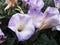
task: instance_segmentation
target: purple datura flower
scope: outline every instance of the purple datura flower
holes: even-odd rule
[[[23,41],[28,39],[34,34],[35,30],[33,23],[33,22],[30,16],[26,14],[22,14],[19,13],[15,14],[11,17],[11,18],[9,22],[8,26],[11,30],[15,32],[19,40],[19,41]]]
[[[40,10],[44,7],[44,3],[43,0],[22,0],[22,2],[26,2],[29,6],[30,9],[35,9]]]
[[[60,0],[54,0],[55,5],[59,10],[60,8]]]
[[[36,28],[43,29],[50,28],[57,25],[58,24],[59,24],[58,16],[59,12],[57,8],[51,7],[47,7],[46,11],[43,13],[38,11],[30,10],[28,14],[32,17],[33,23]]]

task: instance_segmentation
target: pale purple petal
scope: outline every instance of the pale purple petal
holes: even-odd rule
[[[33,23],[33,22],[30,16],[26,14],[22,14],[16,13],[18,14],[13,15],[10,20],[8,26],[11,30],[15,32],[19,40],[19,41],[23,41],[29,39],[34,33],[35,29]],[[18,26],[22,25],[20,24],[24,25],[24,27],[22,31],[20,33],[18,30]]]
[[[30,20],[27,24],[23,31],[21,32],[16,32],[16,34],[20,42],[21,41],[27,40],[34,34],[35,30],[35,29],[33,25],[32,20]]]
[[[5,35],[0,28],[0,44],[4,42],[7,37],[6,35],[5,37]]]
[[[33,9],[40,10],[44,7],[44,3],[43,0],[31,0],[29,4],[30,5],[30,9]]]
[[[59,18],[58,20],[59,15],[58,17],[59,12],[57,8],[51,7],[47,7],[47,8],[44,13],[44,14],[37,10],[29,10],[29,13],[28,14],[32,17],[33,23],[36,28],[40,28],[43,27],[45,30],[45,28],[49,28],[57,25],[58,23],[59,25]],[[44,22],[44,24],[41,23]],[[45,16],[45,20],[44,18]],[[42,24],[43,26],[41,26]]]
[[[22,2],[26,2],[29,6],[30,9],[35,9],[40,10],[44,7],[44,3],[43,0],[22,0]]]
[[[23,22],[23,23],[26,23],[29,20],[29,16],[27,15],[27,16],[25,14],[19,14],[19,13],[14,14],[11,18],[9,22],[8,27],[11,28],[13,31],[16,31],[14,29],[17,29],[20,23],[21,24]],[[24,20],[25,20],[25,21]],[[24,21],[24,22],[23,21]]]
[[[8,24],[8,26],[11,30],[12,29],[13,32],[14,30],[14,33],[17,28],[16,26],[19,25],[20,22],[18,16],[19,16],[18,12],[17,14],[14,14],[11,18]]]
[[[56,26],[56,28],[59,32],[60,31],[60,24]]]
[[[44,13],[49,15],[50,16],[56,15],[59,14],[59,10],[57,8],[51,7],[50,6],[48,7],[47,8]]]
[[[4,37],[4,34],[0,28],[0,36],[3,35]]]
[[[44,16],[42,17],[45,17],[41,19],[43,20],[41,23],[40,27],[41,29],[44,28],[49,28],[53,26],[55,26],[59,24],[59,18],[58,20],[59,15],[59,12],[57,8],[51,7],[47,7],[46,11],[44,12]],[[43,25],[43,23],[44,23],[44,24]]]
[[[59,23],[56,27],[57,30],[60,31],[60,14],[58,18],[59,18]]]
[[[60,0],[54,0],[55,5],[59,10],[60,8]]]
[[[59,22],[58,15],[54,15],[54,16],[47,18],[44,22],[44,24],[40,23],[43,25],[39,28],[43,29],[50,28],[59,24]]]
[[[37,29],[40,25],[41,20],[42,22],[43,13],[41,11],[35,10],[29,10],[29,12],[28,13],[30,17],[31,15],[33,22],[34,25]]]
[[[36,29],[39,25],[40,20],[41,22],[41,16],[42,18],[43,14],[40,10],[41,10],[42,7],[43,9],[44,4],[43,0],[30,0],[29,4],[29,8],[28,13],[32,18],[34,23],[34,25],[38,25],[34,27],[36,27]]]

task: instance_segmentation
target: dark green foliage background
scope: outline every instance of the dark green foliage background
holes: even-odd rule
[[[7,34],[7,39],[4,43],[0,44],[1,45],[60,45],[60,32],[55,30],[52,30],[52,28],[43,30],[36,32],[35,33],[30,39],[22,42],[18,42],[18,40],[15,33],[8,28],[7,26],[10,18],[13,14],[18,13],[20,12],[15,9],[17,8],[16,5],[13,9],[9,9],[6,11],[4,11],[5,6],[6,8],[6,4],[4,4],[4,1],[6,0],[0,0],[0,22],[2,22],[2,24],[0,24],[0,27],[5,34],[6,36]],[[47,7],[50,6],[55,7],[53,0],[44,0],[45,4],[45,5],[42,9],[43,13]],[[26,12],[27,14],[28,9],[28,5],[26,8],[22,6],[22,4],[21,0],[18,0],[18,5],[21,6],[21,7],[25,14]]]

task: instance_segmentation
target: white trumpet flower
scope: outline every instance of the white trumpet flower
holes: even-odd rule
[[[30,16],[25,14],[21,14],[17,13],[18,14],[14,14],[11,18],[9,22],[8,26],[11,30],[15,32],[20,42],[21,41],[27,40],[34,34],[35,30],[33,23],[33,22]]]

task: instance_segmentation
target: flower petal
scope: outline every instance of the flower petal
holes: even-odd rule
[[[59,24],[58,15],[54,15],[56,16],[53,16],[49,18],[48,18],[44,21],[44,25],[43,23],[42,26],[39,28],[41,29],[45,29],[50,28]]]
[[[60,31],[60,14],[58,18],[59,18],[59,23],[56,27],[57,30]]]
[[[30,16],[29,15],[16,13],[16,14],[13,15],[10,20],[8,25],[9,29],[11,26],[11,30],[12,29],[16,28],[16,30],[21,23],[22,25],[25,24],[30,18]],[[13,31],[15,31],[14,29]],[[12,23],[12,21],[13,21],[13,22]],[[23,23],[24,24],[22,24],[22,23]]]
[[[60,8],[60,0],[54,0],[55,5],[59,10]]]
[[[37,29],[39,27],[41,20],[42,22],[43,13],[39,11],[35,10],[29,10],[28,14],[29,14],[30,17],[31,15],[33,22],[34,25]]]
[[[31,0],[29,4],[30,5],[30,9],[35,9],[40,10],[44,7],[44,3],[43,0]]]
[[[47,12],[49,15],[49,17],[51,13],[51,16],[59,14],[59,10],[57,8],[51,7],[50,6],[48,7],[47,8],[44,13],[46,14]]]
[[[57,25],[56,28],[59,32],[60,30],[60,25]]]
[[[15,32],[15,29],[17,29],[17,25],[21,24],[20,23],[18,16],[20,14],[16,13],[18,14],[14,14],[11,18],[8,24],[8,27],[11,29],[13,29],[11,30]]]
[[[0,28],[0,36],[3,35],[4,37],[4,34],[1,30]]]
[[[26,2],[29,6],[30,9],[35,9],[40,10],[44,7],[44,3],[43,0],[22,0],[22,2]]]
[[[59,24],[59,18],[58,20],[59,14],[58,16],[59,12],[58,9],[53,7],[47,7],[46,12],[45,10],[44,15],[42,19],[44,21],[41,22],[40,29],[47,28],[51,28],[53,26],[57,26],[55,25]]]
[[[16,32],[16,34],[20,42],[21,41],[27,40],[34,34],[35,30],[35,29],[33,25],[32,20],[30,20],[27,24],[22,32]]]
[[[25,14],[21,14],[17,13],[18,14],[13,15],[10,20],[8,26],[9,28],[15,32],[19,40],[19,41],[23,41],[29,39],[34,33],[35,29],[33,23],[33,22],[30,16]],[[18,30],[18,26],[21,24],[25,24],[23,29],[20,33]]]

